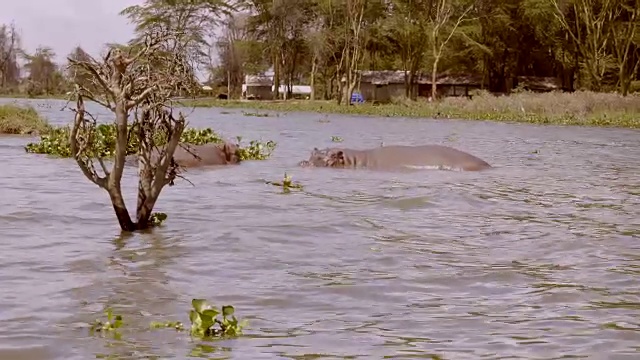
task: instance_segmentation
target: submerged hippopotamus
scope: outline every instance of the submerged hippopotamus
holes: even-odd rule
[[[238,145],[226,142],[222,143],[214,144],[213,143],[201,145],[182,144],[176,148],[173,158],[179,166],[190,168],[194,167],[218,165],[238,164],[240,160],[237,153]],[[135,166],[138,164],[138,154],[133,154],[126,157],[125,164]],[[152,156],[155,161],[159,153],[156,148]]]
[[[365,150],[359,150],[343,148],[332,148],[320,149],[314,148],[309,159],[300,162],[299,165],[305,167],[359,168],[385,170],[434,167],[441,169],[471,171],[478,171],[492,167],[483,160],[465,152],[444,145],[426,145],[414,146],[392,145],[390,146],[383,146]]]

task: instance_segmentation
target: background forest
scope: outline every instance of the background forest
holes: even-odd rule
[[[357,88],[360,70],[403,70],[405,84],[412,84],[418,76],[440,77],[444,74],[462,74],[482,77],[482,87],[493,93],[508,93],[517,87],[517,78],[522,76],[555,77],[564,91],[585,90],[600,92],[617,91],[624,95],[636,89],[640,62],[640,0],[302,0],[255,0],[233,1],[211,0],[148,0],[143,4],[123,9],[121,13],[135,23],[137,37],[152,27],[169,28],[180,31],[183,42],[189,45],[190,58],[200,71],[202,82],[221,92],[230,91],[230,98],[239,98],[245,75],[260,74],[270,69],[274,72],[274,85],[309,84],[312,88],[311,99],[348,99]],[[70,90],[74,81],[82,82],[86,74],[66,71],[67,58],[60,57],[44,44],[32,53],[23,51],[16,24],[0,25],[0,93],[7,95],[42,96],[59,96]],[[79,46],[68,57],[80,60],[89,56]],[[407,86],[407,97],[416,97],[411,92]]]

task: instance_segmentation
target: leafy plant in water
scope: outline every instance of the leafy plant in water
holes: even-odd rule
[[[239,322],[234,313],[234,307],[230,305],[226,305],[219,309],[209,304],[203,299],[192,299],[193,310],[190,310],[189,316],[191,323],[190,334],[194,336],[202,338],[216,336],[237,336],[242,334],[242,328],[246,325],[246,321]],[[218,319],[220,314],[223,319]]]
[[[47,134],[41,135],[39,142],[30,143],[25,146],[25,150],[30,153],[46,154],[61,157],[71,157],[69,141],[70,128],[66,126],[64,127],[56,127],[51,130]],[[116,131],[115,124],[99,124],[93,130],[93,147],[89,152],[92,157],[99,157],[107,158],[115,156],[115,147]],[[264,143],[255,140],[250,142],[249,146],[245,148],[239,147],[238,154],[241,160],[264,160],[268,158],[276,147],[276,143],[272,141]],[[222,137],[210,128],[200,129],[189,128],[184,130],[181,138],[181,142],[195,145],[200,145],[210,143],[220,143],[223,141]],[[127,151],[128,155],[137,153],[139,145],[136,136],[130,136]],[[163,144],[167,142],[164,134],[156,134],[157,138],[155,140],[157,144]],[[130,126],[129,131],[135,130]]]
[[[199,130],[191,128],[192,129],[187,129],[183,132],[181,142],[197,145],[200,145],[210,143],[221,143],[223,140],[221,136],[215,132],[211,128],[207,128]]]
[[[161,322],[153,321],[155,322],[151,322],[150,327],[155,329],[164,328],[173,328],[177,330],[177,331],[181,331],[185,329],[182,323],[178,321],[171,321]]]
[[[250,141],[249,146],[245,147],[240,146],[242,140],[242,136],[237,136],[238,144],[239,148],[238,149],[237,154],[240,160],[264,160],[270,157],[272,153],[275,149],[278,144],[270,140],[265,143],[258,141],[254,140]]]
[[[158,226],[162,224],[167,218],[167,213],[157,212],[152,214],[151,213],[150,222],[151,222],[153,226]]]
[[[32,153],[47,154],[62,157],[70,157],[71,155],[69,140],[70,128],[66,126],[64,127],[56,127],[46,134],[42,135],[39,142],[30,143],[25,146],[26,151]],[[114,156],[115,152],[116,134],[117,133],[115,124],[99,124],[92,130],[93,142],[93,147],[90,151],[91,156],[107,158]],[[197,145],[209,143],[218,143],[222,142],[222,138],[210,128],[202,129],[198,129],[190,128],[185,130],[182,135],[181,142]],[[136,136],[130,136],[127,148],[127,154],[136,154],[139,146]],[[167,143],[164,134],[157,133],[155,141],[159,144]],[[129,132],[136,131],[129,125]]]
[[[28,143],[25,147],[25,151],[33,153],[48,154],[61,157],[69,157],[71,156],[69,144],[68,140],[70,131],[69,127],[58,127],[51,129],[47,134],[41,135],[39,143]]]
[[[243,115],[246,116],[263,117],[268,117],[271,116],[267,113],[249,112],[244,112],[243,110]]]
[[[242,335],[242,329],[249,323],[245,320],[240,321],[234,316],[235,311],[234,307],[230,305],[225,305],[220,309],[211,305],[205,299],[192,299],[192,308],[189,313],[189,317],[191,324],[189,332],[193,336],[201,338],[216,337],[233,337]],[[113,333],[116,337],[120,337],[118,330],[123,326],[123,317],[120,315],[114,315],[111,307],[104,310],[107,317],[106,321],[97,319],[91,324],[90,333]],[[152,329],[168,328],[172,328],[178,331],[185,331],[184,325],[178,321],[154,321],[149,324]]]
[[[94,323],[91,326],[90,330],[93,332],[108,332],[115,331],[121,327],[123,323],[123,319],[121,315],[114,315],[111,308],[108,308],[105,312],[107,319],[106,323],[100,320],[101,319],[96,319]]]
[[[292,181],[292,177],[285,172],[284,177],[282,182],[274,182],[268,181],[265,183],[272,185],[282,187],[284,193],[289,193],[291,189],[300,189],[300,191],[303,187],[300,183],[295,183]]]

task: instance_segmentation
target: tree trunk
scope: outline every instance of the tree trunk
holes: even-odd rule
[[[405,68],[404,75],[405,94],[406,99],[407,98],[410,98],[410,73]]]
[[[342,69],[339,65],[336,70],[336,78],[338,90],[338,93],[336,97],[337,105],[341,105],[344,99],[344,85],[348,80],[347,74],[345,71],[343,75]],[[345,78],[345,82],[344,84],[342,80],[343,76]]]
[[[352,79],[350,84],[349,84],[347,88],[347,93],[346,91],[345,96],[346,104],[350,105],[351,103],[351,98],[356,87],[357,83],[357,79]]]
[[[335,83],[337,75],[335,74],[336,73],[332,74],[328,81],[327,86],[325,90],[325,100],[330,100],[333,98],[334,94],[335,87]]]
[[[315,81],[317,69],[317,56],[315,53],[313,56],[310,77],[310,100],[315,100]]]
[[[432,68],[431,81],[431,95],[432,101],[435,101],[437,97],[437,75],[438,67],[439,57],[434,58],[434,63]]]
[[[151,225],[149,221],[152,214],[153,209],[158,198],[152,194],[145,194],[146,191],[139,187],[138,193],[139,193],[138,199],[139,203],[137,207],[136,216],[136,225],[138,229],[143,229],[147,228]]]
[[[111,202],[119,223],[121,230],[131,232],[137,230],[138,228],[137,224],[133,222],[126,207],[120,188],[111,188],[107,190],[109,194]]]
[[[640,68],[640,59],[638,59],[632,69],[628,71],[626,66],[621,66],[619,75],[621,84],[621,92],[623,96],[627,96],[629,92],[631,85],[632,81],[636,78],[638,71],[639,66]],[[634,60],[632,56],[631,60]]]
[[[111,171],[108,175],[106,181],[106,189],[109,194],[120,225],[122,230],[127,231],[132,231],[137,228],[131,219],[122,196],[120,185],[124,170],[124,165],[128,141],[128,129],[127,124],[128,116],[126,106],[126,101],[122,94],[118,94],[115,106],[117,137],[116,141],[114,163]],[[114,84],[121,79],[117,76],[113,80]]]
[[[275,50],[274,59],[274,81],[273,79],[274,86],[273,93],[273,97],[274,101],[279,99],[280,77],[280,59],[279,52]]]
[[[627,78],[626,65],[622,64],[619,69],[619,75],[618,73],[619,80],[619,84],[621,91],[622,96],[627,96],[629,87],[627,85]]]

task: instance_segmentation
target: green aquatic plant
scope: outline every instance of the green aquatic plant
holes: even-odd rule
[[[247,147],[241,147],[242,137],[237,135],[238,147],[237,154],[240,160],[265,160],[271,156],[277,145],[277,143],[270,140],[265,143],[255,140],[251,140]]]
[[[178,331],[180,331],[184,330],[184,326],[181,322],[177,321],[168,321],[162,322],[155,321],[151,322],[150,327],[153,329],[168,328],[172,328]]]
[[[154,226],[160,226],[167,218],[167,213],[157,212],[156,213],[152,213],[149,220],[153,227]]]
[[[53,128],[46,133],[41,135],[38,142],[28,143],[25,147],[25,151],[30,153],[43,154],[66,158],[71,157],[69,138],[71,129],[67,126]],[[93,157],[109,158],[114,156],[117,133],[115,123],[97,125],[90,134],[93,138],[92,148],[87,151]],[[268,159],[277,144],[271,140],[265,143],[253,140],[246,148],[239,147],[238,154],[241,160],[263,160]],[[181,142],[196,145],[211,143],[223,143],[222,137],[210,128],[201,129],[187,128],[182,132]],[[137,153],[139,147],[138,138],[130,135],[127,150],[128,155]],[[163,145],[167,140],[165,134],[156,134],[156,144]],[[135,130],[129,125],[129,133]]]
[[[108,320],[104,321],[97,319],[91,324],[90,330],[93,334],[93,332],[114,332],[121,328],[123,324],[123,319],[121,315],[114,315],[111,308],[107,308],[105,312]]]
[[[233,337],[242,335],[242,330],[248,323],[246,320],[240,321],[234,315],[235,311],[234,307],[230,305],[225,305],[220,309],[211,305],[205,299],[192,299],[192,308],[189,313],[189,317],[191,325],[189,329],[190,335],[201,339],[216,337]],[[172,328],[178,331],[182,331],[186,330],[183,324],[178,321],[153,321],[149,326],[153,329]]]
[[[267,117],[272,116],[268,113],[264,113],[252,112],[244,112],[244,111],[242,112],[244,116],[264,117]]]
[[[331,138],[332,142],[342,142],[344,141],[343,138],[342,138],[338,136],[332,136]]]
[[[204,299],[191,299],[192,308],[189,312],[189,317],[191,324],[189,331],[190,335],[199,338],[224,337],[234,337],[242,335],[242,330],[249,323],[245,320],[240,321],[236,318],[234,306],[228,305],[224,305],[220,308],[211,305]],[[107,308],[105,312],[107,318],[106,321],[96,319],[91,325],[90,330],[92,333],[97,332],[112,332],[118,336],[117,330],[123,326],[123,316],[114,314],[111,308]],[[149,328],[156,329],[171,328],[177,331],[182,331],[186,330],[183,324],[179,321],[152,321]]]
[[[219,143],[223,142],[222,137],[211,128],[200,129],[188,128],[184,130],[182,135],[181,142],[190,144],[199,145],[210,143]]]
[[[240,321],[234,316],[235,311],[234,307],[230,305],[225,305],[220,309],[211,305],[205,299],[192,299],[192,309],[189,313],[189,318],[191,322],[190,335],[201,338],[220,336],[238,336],[242,334],[242,330],[247,324],[246,320]]]
[[[285,172],[284,177],[282,182],[278,182],[266,181],[266,183],[272,185],[280,187],[282,187],[284,193],[289,193],[291,189],[298,189],[302,191],[303,187],[300,183],[295,183],[292,181],[292,177]]]
[[[40,141],[26,144],[25,149],[28,153],[46,154],[61,157],[71,157],[71,153],[69,139],[71,129],[67,126],[54,128],[47,133],[40,136]],[[115,153],[116,135],[117,133],[115,124],[100,124],[95,127],[91,133],[92,139],[92,148],[87,151],[93,157],[99,157],[106,158],[113,157]],[[222,142],[222,138],[210,128],[200,129],[189,128],[184,130],[181,139],[182,142],[197,145],[209,143],[218,143]],[[137,137],[130,135],[127,147],[127,154],[133,154],[137,153],[139,146]],[[166,141],[164,134],[157,133],[155,140],[157,144],[163,145]],[[129,134],[136,130],[129,125]]]

